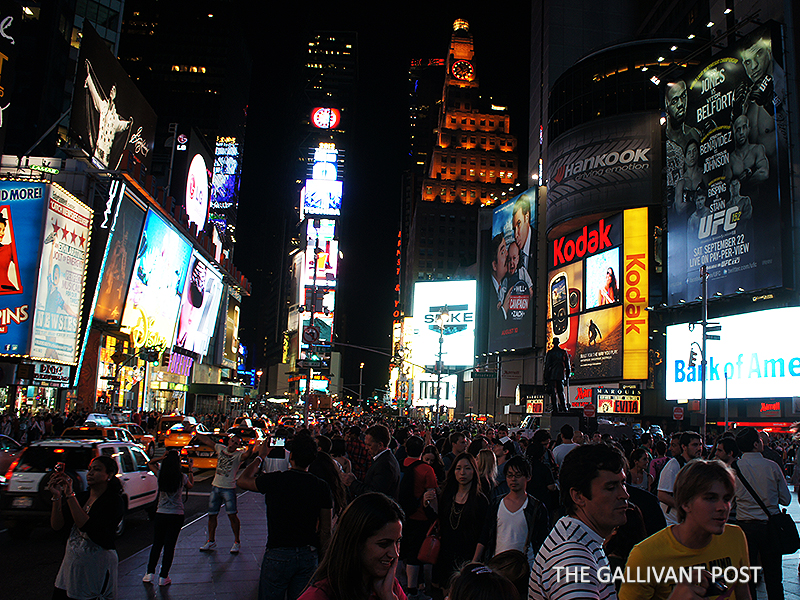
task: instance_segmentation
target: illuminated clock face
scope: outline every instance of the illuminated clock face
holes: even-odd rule
[[[314,109],[312,113],[312,122],[316,127],[324,129],[334,128],[339,124],[340,114],[337,109],[320,107]]]
[[[474,79],[474,69],[471,62],[464,60],[459,60],[454,62],[451,69],[454,77],[461,80],[470,81]]]

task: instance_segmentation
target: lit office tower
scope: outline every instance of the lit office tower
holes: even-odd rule
[[[426,162],[426,172],[411,216],[406,245],[402,303],[407,310],[410,306],[410,296],[414,281],[455,279],[465,275],[464,269],[476,263],[478,211],[480,207],[494,205],[498,197],[517,181],[518,168],[516,152],[517,140],[510,132],[510,119],[506,108],[490,104],[480,95],[479,76],[474,61],[473,37],[465,20],[455,20],[448,53],[444,61],[445,70],[432,150],[429,157],[417,152]],[[427,134],[420,129],[422,122],[413,127],[412,148]],[[420,69],[412,65],[411,78]],[[414,99],[417,105],[424,104],[420,99]]]

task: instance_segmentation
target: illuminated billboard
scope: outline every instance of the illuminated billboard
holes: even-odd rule
[[[222,236],[227,239],[228,226],[235,227],[235,212],[238,205],[238,200],[240,180],[239,175],[239,145],[236,138],[230,137],[218,137],[216,141],[214,164],[212,178],[209,220],[213,222]]]
[[[442,361],[445,366],[468,366],[474,364],[474,353],[476,292],[476,282],[472,280],[461,281],[417,282],[414,287],[414,309],[409,340],[412,354],[410,360],[417,364],[425,366],[434,366],[438,360],[440,328],[436,320],[437,316],[446,306],[450,316],[443,330]]]
[[[673,304],[693,300],[701,294],[701,266],[708,269],[708,294],[735,294],[741,288],[748,291],[783,285],[782,245],[783,219],[787,218],[789,201],[787,143],[787,84],[779,45],[780,36],[763,27],[742,39],[729,50],[715,55],[713,62],[668,83],[665,88],[666,122],[666,203],[668,207],[668,303]]]
[[[202,356],[207,353],[210,339],[214,333],[223,289],[223,283],[220,275],[196,250],[192,255],[184,284],[179,316],[174,345]]]
[[[49,184],[44,228],[45,236],[41,250],[35,312],[31,338],[30,356],[58,362],[76,364],[79,333],[79,316],[82,310],[85,278],[93,211],[68,192],[55,184]]]
[[[648,209],[644,207],[625,211],[590,224],[573,233],[550,240],[548,255],[547,298],[547,340],[557,337],[561,345],[571,356],[575,382],[616,378],[643,379],[648,378],[648,314],[645,310],[649,295],[648,265],[649,253],[647,233]]]
[[[303,215],[336,216],[340,215],[342,198],[343,182],[339,181],[308,179],[302,193],[301,218]]]
[[[530,190],[505,202],[493,211],[492,240],[483,258],[489,268],[487,288],[488,300],[487,305],[489,330],[488,339],[488,348],[490,352],[512,349],[529,348],[532,344],[534,301],[534,286],[531,272],[535,269],[536,253],[536,203],[535,190]]]
[[[45,183],[6,180],[0,182],[0,355],[27,355],[30,343],[30,331],[34,305],[34,293],[36,289],[47,187]]]
[[[337,127],[340,121],[341,114],[339,110],[334,108],[320,107],[315,107],[311,113],[311,121],[314,126],[321,129],[333,129]]]
[[[149,169],[154,144],[156,125],[156,115],[109,49],[106,42],[98,35],[87,20],[83,25],[76,79],[71,106],[70,127],[79,145],[87,151],[97,165],[118,170],[125,150],[129,150],[135,158]]]
[[[190,222],[195,223],[200,232],[205,226],[209,208],[209,182],[207,166],[204,157],[200,154],[195,154],[192,158],[188,171],[186,183],[185,196],[185,202],[186,212]]]
[[[222,365],[229,368],[236,368],[237,364],[239,340],[239,327],[241,298],[240,294],[233,289],[228,288],[225,328],[224,344],[222,354]]]
[[[191,245],[159,215],[151,210],[147,215],[138,250],[131,283],[123,314],[122,326],[130,335],[135,348],[150,346],[168,347],[172,341],[191,253]]]
[[[720,340],[707,340],[708,363],[706,381],[706,397],[710,399],[746,398],[795,397],[800,389],[800,355],[796,341],[800,335],[800,307],[788,307],[723,317],[712,320],[721,325]],[[701,395],[701,380],[700,353],[697,348],[701,343],[702,329],[700,325],[680,324],[667,327],[666,380],[666,398],[670,400],[700,399]],[[696,364],[692,367],[688,363],[692,348],[697,354]],[[767,332],[780,332],[772,336]]]

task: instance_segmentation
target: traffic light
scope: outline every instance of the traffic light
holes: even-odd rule
[[[692,347],[690,350],[690,354],[688,364],[688,366],[694,367],[696,363],[696,353],[695,351]]]

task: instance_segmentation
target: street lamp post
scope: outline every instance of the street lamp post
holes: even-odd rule
[[[446,304],[436,317],[436,322],[438,323],[440,331],[439,340],[439,347],[437,369],[437,389],[435,419],[436,427],[438,428],[440,421],[441,382],[443,364],[442,359],[443,333],[450,316]]]
[[[359,407],[362,407],[362,392],[363,378],[363,374],[364,362],[361,362],[359,369],[359,390],[358,395]]]

